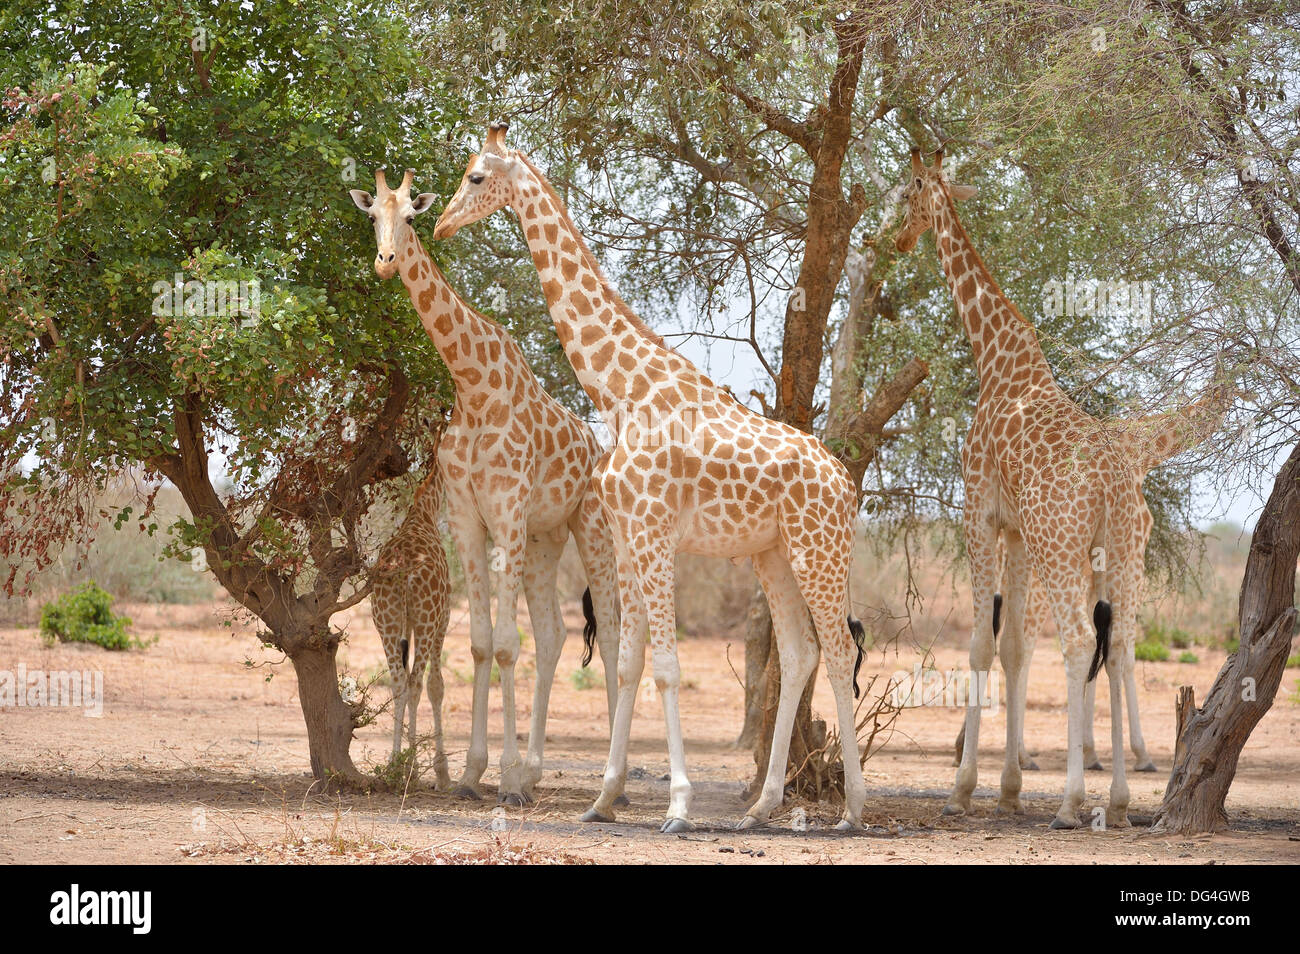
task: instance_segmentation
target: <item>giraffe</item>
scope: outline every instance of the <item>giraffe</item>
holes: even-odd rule
[[[1137,442],[1129,452],[1140,487],[1150,470],[1200,443],[1221,424],[1237,391],[1219,372],[1215,380],[1195,401],[1173,411],[1132,420],[1115,418],[1105,423],[1114,429],[1113,440]],[[1031,575],[1022,631],[1021,688],[1015,697],[1019,705],[1025,706],[1028,673],[1038,635],[1045,628],[1048,609],[1040,583]],[[1133,658],[1124,671],[1124,691],[1130,728],[1130,745],[1135,757],[1135,772],[1153,772],[1158,771],[1148,752],[1141,729]],[[1085,690],[1083,756],[1085,770],[1100,771],[1104,768],[1097,756],[1094,738],[1094,716],[1096,680],[1088,682]],[[1139,552],[1144,554],[1152,529],[1152,520],[1148,509],[1140,511]],[[1021,770],[1038,770],[1023,740],[1023,712],[1019,719],[1021,734],[1018,750]],[[995,593],[993,615],[994,641],[999,631],[1001,596]],[[955,741],[955,765],[960,765],[965,734],[964,724]],[[1000,547],[1000,561],[1005,562],[1005,547]]]
[[[626,779],[628,737],[648,639],[665,716],[670,766],[670,805],[661,832],[690,830],[691,785],[687,775],[678,703],[680,680],[674,616],[674,554],[680,552],[750,559],[770,603],[783,678],[769,763],[761,792],[740,823],[741,828],[763,824],[782,799],[788,748],[799,695],[816,668],[819,642],[835,697],[842,739],[856,739],[853,708],[856,668],[861,659],[862,625],[851,617],[847,587],[855,517],[855,494],[844,466],[813,436],[751,412],[655,335],[625,303],[604,274],[550,183],[525,154],[505,146],[506,123],[494,124],[435,227],[435,239],[449,238],[459,229],[508,205],[518,215],[561,343],[581,383],[616,438],[612,451],[591,480],[614,529],[623,615],[619,649],[617,709],[602,789],[583,821],[611,821]],[[845,756],[846,806],[841,829],[859,828],[866,790],[855,748]]]
[[[442,704],[444,685],[441,670],[441,655],[450,613],[450,584],[447,560],[438,529],[438,516],[443,497],[441,477],[436,462],[417,490],[403,524],[378,553],[372,573],[371,613],[382,642],[393,686],[394,729],[392,754],[395,759],[401,750],[403,723],[409,717],[409,740],[415,746],[417,713],[421,692],[421,680],[428,662],[428,694],[434,713],[435,771],[439,790],[450,786],[443,735]]]
[[[609,713],[612,721],[617,691],[618,587],[611,533],[599,502],[588,492],[593,465],[603,451],[590,428],[546,393],[505,328],[471,308],[455,293],[424,248],[412,224],[415,216],[429,210],[434,194],[410,195],[414,171],[408,169],[397,190],[389,189],[383,169],[376,171],[376,194],[351,189],[352,200],[374,223],[378,253],[373,267],[383,280],[399,274],[425,329],[451,374],[457,393],[450,421],[438,446],[437,465],[444,478],[450,530],[463,566],[468,590],[474,679],[471,738],[465,771],[454,792],[463,798],[480,799],[479,784],[487,764],[488,695],[493,660],[499,665],[504,729],[498,801],[518,807],[529,802],[542,770],[548,703],[555,672],[566,633],[556,591],[558,560],[571,533],[587,574],[589,590],[584,596],[586,663],[596,642],[605,668]],[[526,758],[521,762],[516,739],[515,666],[521,644],[515,617],[521,588],[527,603],[537,652],[537,670]],[[495,622],[492,615],[490,570],[497,573]]]
[[[1142,587],[1143,551],[1150,520],[1133,454],[1134,445],[1077,406],[1057,385],[1032,328],[991,276],[958,219],[955,202],[975,194],[972,188],[947,183],[941,172],[942,148],[929,168],[913,149],[904,224],[895,242],[899,251],[910,252],[924,232],[934,229],[940,260],[972,346],[979,377],[979,398],[961,460],[966,491],[963,523],[970,559],[975,621],[969,657],[972,673],[988,673],[994,652],[993,603],[998,580],[998,540],[1006,545],[1004,634],[998,648],[1007,682],[1006,751],[998,810],[1019,813],[1022,778],[1019,755],[1023,715],[1024,621],[1031,574],[1038,577],[1057,623],[1067,678],[1068,738],[1066,791],[1051,828],[1079,828],[1084,789],[1085,687],[1104,665],[1109,676],[1113,765],[1106,825],[1125,827],[1130,796],[1124,767],[1121,686],[1131,665]],[[980,711],[978,697],[968,707],[962,760],[944,814],[969,813],[976,780]]]

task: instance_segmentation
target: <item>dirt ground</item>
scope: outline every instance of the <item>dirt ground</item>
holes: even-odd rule
[[[1040,645],[1032,669],[1026,735],[1041,770],[1025,774],[1024,816],[994,817],[1003,748],[1004,710],[985,718],[975,813],[955,820],[939,814],[953,779],[951,747],[963,715],[959,708],[923,707],[903,712],[887,745],[867,763],[867,831],[847,837],[833,832],[835,806],[785,805],[767,829],[738,833],[729,829],[744,814],[743,788],[753,775],[751,755],[732,746],[742,719],[742,691],[732,669],[743,670],[743,646],[720,639],[686,638],[680,644],[683,721],[698,831],[674,837],[657,832],[669,799],[663,719],[657,695],[642,692],[633,728],[628,793],[633,803],[613,825],[577,823],[598,789],[608,744],[602,688],[577,688],[580,619],[569,606],[570,634],[552,698],[545,774],[534,805],[494,813],[494,801],[466,802],[421,786],[403,794],[333,797],[311,794],[305,733],[292,669],[241,630],[223,627],[211,607],[126,607],[140,635],[160,637],[148,650],[114,654],[89,646],[42,647],[34,629],[0,629],[0,670],[100,670],[106,687],[103,716],[92,719],[73,709],[0,708],[0,863],[566,862],[675,863],[1293,863],[1300,862],[1300,671],[1288,669],[1278,698],[1247,744],[1228,803],[1231,829],[1210,838],[1151,837],[1143,826],[1159,803],[1171,760],[1176,686],[1191,683],[1203,699],[1225,657],[1202,648],[1198,664],[1138,663],[1144,730],[1159,774],[1131,774],[1133,829],[1049,831],[1065,780],[1065,717],[1063,668],[1054,644]],[[448,740],[453,778],[460,772],[468,742],[471,690],[466,611],[454,610],[446,663]],[[348,614],[343,663],[364,680],[382,664],[379,644],[364,604]],[[353,742],[354,760],[366,771],[387,758],[392,724],[387,711]],[[519,668],[520,726],[526,732],[533,680],[531,643],[526,642]],[[871,653],[863,675],[910,670],[919,656]],[[501,726],[499,694],[493,688],[487,786],[495,785]],[[1106,802],[1109,772],[1089,772],[1085,816]],[[954,648],[936,651],[937,668],[964,667],[965,652]],[[1101,712],[1096,731],[1102,761],[1110,766],[1108,716]],[[814,709],[832,713],[828,686],[820,674]],[[799,807],[807,812],[808,831],[791,830]],[[427,698],[421,708],[421,732],[432,729]]]

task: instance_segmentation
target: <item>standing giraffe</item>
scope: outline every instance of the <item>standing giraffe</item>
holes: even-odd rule
[[[768,769],[762,791],[740,826],[761,825],[781,802],[789,743],[799,696],[816,667],[819,641],[835,697],[843,740],[854,740],[855,644],[862,626],[849,615],[848,580],[855,520],[855,493],[844,466],[813,436],[751,412],[663,342],[627,306],[605,276],[552,186],[523,153],[506,148],[504,122],[490,128],[482,152],[471,159],[459,188],[438,221],[434,237],[443,238],[507,205],[517,213],[561,342],[580,382],[617,439],[613,450],[592,481],[614,529],[623,613],[618,665],[619,694],[603,788],[584,821],[610,821],[625,784],[628,740],[648,629],[655,679],[663,701],[671,769],[670,804],[662,832],[688,831],[691,788],[686,772],[678,705],[680,680],[674,613],[674,556],[677,551],[735,558],[749,556],[770,603],[783,678]],[[866,794],[855,745],[845,752],[846,808],[840,828],[859,827]]]
[[[993,603],[998,581],[998,540],[1005,541],[1003,637],[998,647],[1007,681],[1006,751],[998,811],[1020,812],[1021,769],[1019,755],[1023,716],[1024,620],[1032,572],[1040,579],[1057,623],[1066,668],[1068,699],[1067,782],[1063,802],[1050,827],[1078,828],[1084,793],[1085,686],[1104,664],[1109,676],[1113,772],[1105,823],[1113,827],[1126,827],[1129,796],[1123,754],[1122,684],[1132,664],[1143,570],[1143,551],[1150,520],[1130,442],[1077,406],[1057,385],[1032,328],[990,275],[957,217],[955,202],[975,193],[968,187],[948,184],[941,173],[942,149],[929,169],[913,149],[905,221],[895,245],[908,253],[923,233],[933,227],[941,263],[971,343],[979,376],[979,398],[962,456],[965,487],[964,527],[971,568],[975,620],[970,652],[971,672],[988,674],[994,650]],[[978,693],[968,707],[962,761],[944,814],[968,813],[976,781],[980,711]]]
[[[414,747],[417,738],[416,723],[425,665],[429,663],[428,692],[434,714],[435,768],[439,790],[450,786],[443,736],[442,707],[444,685],[441,670],[441,655],[450,612],[450,584],[447,560],[437,523],[443,497],[441,476],[436,462],[418,489],[404,521],[392,538],[381,548],[372,571],[371,614],[382,641],[393,687],[394,730],[392,755],[395,759],[401,750],[403,723],[409,717],[409,739]]]
[[[449,524],[464,570],[469,597],[474,683],[471,739],[464,775],[455,791],[460,796],[479,799],[478,785],[487,764],[488,693],[493,659],[499,666],[504,729],[499,802],[525,805],[541,775],[549,694],[566,633],[556,591],[558,561],[571,532],[588,577],[589,590],[585,597],[587,660],[595,639],[604,664],[611,721],[617,693],[615,666],[618,618],[616,563],[610,532],[600,505],[588,491],[593,467],[602,451],[590,428],[548,395],[529,368],[517,344],[502,327],[461,300],[428,255],[411,223],[430,207],[434,194],[410,195],[413,171],[408,169],[397,191],[388,188],[383,169],[376,171],[376,195],[351,189],[353,202],[373,220],[377,242],[376,273],[386,280],[399,272],[424,327],[451,373],[457,394],[450,422],[438,446],[437,463],[445,481]],[[528,606],[537,651],[537,671],[526,761],[520,762],[516,732],[514,669],[521,645],[515,616],[521,587]],[[498,572],[495,625],[491,616],[491,571]]]
[[[1221,382],[1222,375],[1216,375],[1216,382],[1197,400],[1173,411],[1133,420],[1115,419],[1106,422],[1114,431],[1112,440],[1134,442],[1129,454],[1140,487],[1150,470],[1201,442],[1222,423],[1236,389]],[[1022,631],[1021,683],[1026,686],[1030,664],[1038,635],[1044,628],[1049,610],[1040,583],[1031,576]],[[1157,772],[1146,747],[1140,724],[1135,673],[1135,660],[1131,659],[1124,672],[1124,692],[1128,712],[1131,748],[1135,756],[1135,772]],[[1096,680],[1088,682],[1085,691],[1083,757],[1085,770],[1103,770],[1094,743],[1094,713]],[[1022,712],[1018,720],[1022,734],[1018,748],[1021,769],[1038,770],[1029,754],[1023,737],[1023,708],[1026,703],[1026,691],[1023,687],[1015,696]],[[1149,510],[1140,511],[1140,552],[1144,554],[1153,525]],[[998,636],[1001,598],[995,594],[993,617],[994,640]],[[955,742],[956,764],[960,765],[965,733],[964,724]]]

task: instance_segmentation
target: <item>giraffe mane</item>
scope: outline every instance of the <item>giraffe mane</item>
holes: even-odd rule
[[[1006,303],[1014,317],[1027,326],[1036,339],[1036,328],[1021,312],[1015,302],[1006,294],[989,269],[965,228],[949,190],[947,180],[939,176],[938,181],[943,188],[943,196],[949,210],[957,236],[964,244],[969,253],[974,257],[975,267],[991,287],[994,294]]]
[[[609,294],[615,311],[632,326],[635,331],[656,345],[675,354],[679,353],[666,343],[663,338],[652,329],[628,306],[604,272],[599,262],[589,248],[581,232],[575,225],[572,230],[582,255],[587,264],[594,272]],[[548,179],[523,151],[516,150],[515,154],[535,176],[543,190],[555,204],[558,211],[573,224],[566,206]]]

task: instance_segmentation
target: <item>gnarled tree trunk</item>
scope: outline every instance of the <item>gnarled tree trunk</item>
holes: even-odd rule
[[[1152,832],[1200,833],[1216,831],[1227,825],[1225,801],[1243,747],[1253,729],[1272,704],[1283,675],[1296,623],[1295,592],[1296,564],[1300,549],[1300,444],[1296,446],[1282,468],[1254,532],[1243,579],[1239,603],[1240,649],[1226,661],[1203,705],[1187,717],[1178,741],[1176,758],[1164,798],[1154,820]]]
[[[346,787],[365,787],[366,780],[353,764],[349,752],[354,727],[353,710],[340,696],[336,659],[340,638],[337,632],[323,628],[300,639],[281,639],[297,676],[299,698],[306,725],[312,774],[329,788]]]

